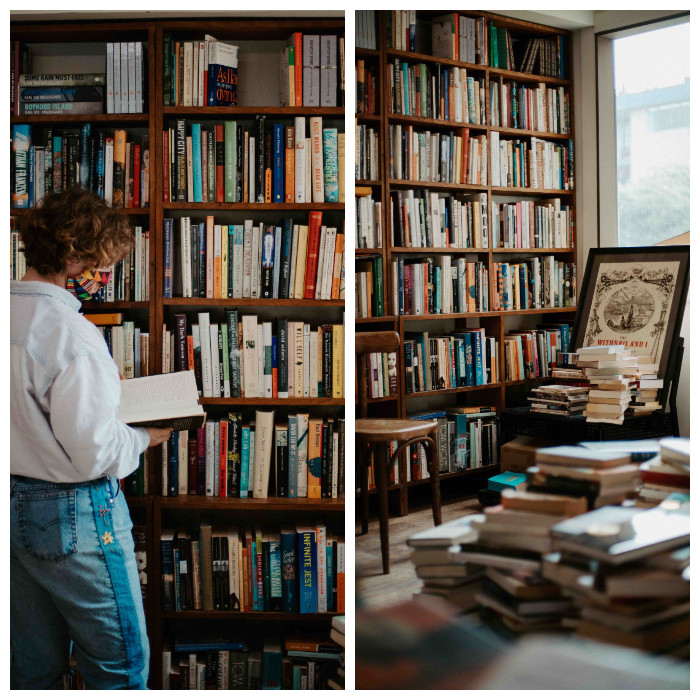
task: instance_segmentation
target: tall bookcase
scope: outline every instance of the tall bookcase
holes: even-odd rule
[[[295,117],[323,117],[324,125],[344,130],[344,106],[330,107],[278,107],[279,53],[292,33],[344,35],[344,17],[299,18],[187,19],[150,21],[12,22],[11,39],[35,46],[50,62],[53,51],[60,73],[60,54],[100,53],[95,47],[106,42],[139,41],[144,43],[146,95],[143,114],[113,114],[62,116],[11,116],[11,124],[76,128],[89,121],[96,128],[126,128],[150,135],[150,206],[127,211],[134,222],[150,230],[149,302],[83,303],[83,311],[119,311],[149,332],[149,374],[162,372],[162,331],[165,326],[174,331],[174,314],[186,314],[190,323],[198,312],[207,311],[221,323],[225,318],[225,309],[235,308],[268,321],[280,317],[316,323],[343,323],[344,300],[163,298],[164,259],[163,218],[215,216],[226,224],[242,223],[246,217],[272,225],[282,216],[293,217],[296,223],[307,224],[309,211],[322,211],[323,223],[343,230],[345,202],[304,204],[192,203],[163,201],[163,131],[176,118],[220,123],[229,118],[253,123],[259,113],[292,124]],[[284,498],[247,499],[182,495],[175,497],[162,497],[161,447],[150,451],[146,496],[127,498],[134,523],[146,525],[148,532],[148,577],[146,613],[151,650],[150,689],[162,688],[162,652],[165,639],[208,637],[245,639],[259,649],[265,637],[317,630],[329,630],[333,612],[312,614],[207,611],[163,612],[161,593],[160,539],[163,528],[183,528],[195,533],[204,518],[215,526],[281,526],[286,524],[323,522],[335,534],[344,534],[344,498]],[[202,39],[206,33],[240,46],[237,107],[163,107],[163,38],[166,33],[181,41]],[[257,408],[274,409],[276,421],[290,413],[305,412],[317,417],[344,418],[344,398],[201,398],[208,416],[218,417],[235,408],[249,421]],[[21,216],[23,210],[11,210],[11,216]]]
[[[376,49],[356,47],[356,62],[363,59],[366,67],[372,67],[376,76],[376,111],[371,114],[356,113],[356,125],[364,125],[379,132],[379,174],[377,180],[356,180],[356,186],[371,189],[373,199],[382,205],[382,247],[374,249],[355,248],[356,256],[381,255],[383,274],[384,317],[355,318],[356,331],[394,330],[400,335],[402,350],[406,332],[427,331],[432,335],[478,327],[485,328],[486,335],[495,337],[498,349],[499,381],[489,384],[406,394],[404,352],[397,359],[398,394],[368,401],[369,417],[405,417],[413,412],[443,408],[453,405],[494,405],[499,415],[505,407],[523,402],[523,393],[547,377],[515,381],[504,381],[504,336],[512,329],[531,327],[530,323],[573,322],[576,307],[423,315],[400,315],[392,306],[392,291],[397,282],[392,276],[392,261],[401,256],[415,257],[436,254],[467,254],[468,260],[485,262],[491,280],[492,262],[515,262],[541,254],[554,255],[557,260],[576,263],[575,189],[557,190],[491,186],[491,138],[495,131],[507,138],[539,138],[557,142],[574,140],[573,83],[571,79],[549,77],[480,65],[387,47],[387,22],[391,21],[391,11],[376,11]],[[394,248],[391,232],[390,193],[397,189],[422,189],[455,195],[486,193],[489,222],[489,248]],[[467,126],[471,136],[487,135],[488,176],[486,185],[439,183],[390,179],[389,129],[398,124],[442,132]],[[391,79],[386,70],[397,58],[410,64],[424,63],[446,68],[465,68],[468,76],[485,80],[486,123],[478,124],[392,114]],[[574,222],[573,246],[569,248],[533,249],[491,247],[492,201],[510,202],[541,199],[545,197],[559,197],[562,203],[572,206]],[[563,88],[568,92],[570,129],[567,135],[491,126],[489,83],[500,80],[514,80],[531,87],[544,83],[546,87]],[[561,35],[568,38],[568,65],[572,66],[570,32],[476,10],[458,12],[460,16],[484,20],[509,31],[518,38],[534,37],[548,39]],[[399,469],[399,481],[389,487],[394,510],[405,516],[414,488],[429,483],[428,479],[410,481],[405,459]],[[490,467],[441,474],[442,492],[447,494],[453,479],[476,477],[481,484],[498,469]],[[446,14],[448,10],[420,11],[415,12],[419,20],[430,24],[433,17]]]

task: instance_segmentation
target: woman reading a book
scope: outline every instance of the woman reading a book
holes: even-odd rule
[[[133,429],[116,419],[120,398],[119,372],[100,331],[79,313],[80,301],[67,290],[68,281],[86,270],[109,266],[126,255],[133,244],[133,234],[126,215],[107,206],[102,199],[81,189],[46,195],[40,207],[26,212],[19,223],[29,270],[22,281],[11,283],[11,637],[12,648],[11,687],[22,689],[58,688],[68,667],[71,641],[87,689],[146,688],[149,652],[129,511],[118,482],[138,468],[139,454],[169,438],[170,429]]]

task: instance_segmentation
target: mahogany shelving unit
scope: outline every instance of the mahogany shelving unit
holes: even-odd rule
[[[422,189],[459,195],[486,193],[490,235],[492,197],[507,197],[509,202],[527,198],[558,197],[573,208],[575,221],[576,191],[490,186],[491,153],[488,145],[488,185],[473,185],[400,180],[390,178],[390,161],[388,129],[395,124],[430,130],[453,129],[468,126],[471,135],[486,135],[490,142],[492,132],[523,139],[535,137],[557,141],[574,139],[573,85],[571,80],[517,72],[386,47],[386,23],[390,11],[376,11],[377,50],[356,48],[356,57],[375,69],[378,113],[372,114],[356,114],[356,120],[379,131],[379,179],[375,181],[356,180],[357,186],[371,186],[373,198],[382,203],[383,248],[374,249],[356,248],[356,255],[381,254],[383,262],[384,298],[385,316],[378,318],[355,318],[356,331],[394,330],[401,336],[402,346],[406,331],[424,331],[426,322],[438,322],[441,334],[451,322],[455,331],[477,326],[485,327],[487,335],[496,337],[499,354],[499,381],[488,385],[406,394],[403,351],[397,359],[398,395],[387,398],[368,400],[368,412],[371,417],[406,417],[407,413],[432,407],[444,397],[443,405],[495,405],[499,414],[508,405],[510,390],[535,384],[540,379],[511,382],[504,381],[504,361],[503,338],[519,317],[547,320],[573,321],[576,307],[532,309],[519,311],[492,311],[481,313],[398,316],[398,310],[392,309],[392,290],[395,283],[391,276],[391,263],[398,255],[467,254],[486,264],[490,273],[494,261],[520,258],[524,255],[552,254],[567,262],[576,262],[576,238],[573,248],[533,249],[477,248],[438,248],[394,247],[391,237],[390,191],[397,189]],[[386,67],[393,63],[394,57],[412,64],[423,63],[467,69],[467,75],[485,80],[486,124],[476,124],[395,114],[391,111],[391,90]],[[569,96],[569,134],[563,134],[490,126],[489,83],[500,79],[520,81],[532,86],[542,82],[548,87],[564,87]],[[481,17],[521,34],[545,38],[561,35],[568,37],[569,67],[572,63],[571,32],[477,10],[456,11],[469,17]],[[392,508],[401,515],[407,514],[411,490],[426,480],[408,481],[408,465],[404,459],[399,470],[399,482],[391,488],[398,494]],[[479,483],[496,470],[493,466],[461,472],[440,474],[441,481],[473,476],[479,471]],[[447,10],[417,11],[418,18],[430,21],[431,17],[444,14]]]

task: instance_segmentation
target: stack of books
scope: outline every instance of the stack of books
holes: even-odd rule
[[[646,503],[658,503],[666,499],[672,494],[685,494],[689,500],[690,492],[690,441],[686,438],[664,438],[660,442],[658,455],[642,464],[640,468],[642,487],[638,495],[638,499]]]
[[[342,661],[344,654],[343,647],[328,638],[327,634],[319,633],[308,633],[286,638],[283,645],[288,657],[282,660],[282,684],[281,689],[308,689],[312,690],[328,688],[332,678],[337,678],[337,670]]]
[[[345,667],[344,663],[345,635],[345,615],[333,616],[332,622],[332,626],[330,634],[331,641],[335,642],[343,651],[340,656],[336,674],[328,677],[328,688],[334,690],[343,690],[345,687]]]
[[[421,591],[414,597],[439,598],[447,601],[461,610],[468,610],[477,606],[475,595],[480,589],[484,571],[484,567],[478,564],[464,563],[456,563],[455,558],[459,553],[461,544],[476,541],[478,532],[474,529],[474,523],[483,520],[483,515],[476,514],[466,516],[412,536],[408,539],[407,543],[411,549],[411,560],[416,568],[416,574],[422,581]]]
[[[381,201],[377,201],[372,197],[371,188],[355,187],[356,197],[356,248],[382,248],[383,244],[382,223],[382,206]]]
[[[143,69],[141,63],[141,42],[124,42],[122,60],[126,66],[117,90],[113,88],[112,64],[108,66],[110,73],[107,77],[105,73],[59,74],[35,74],[23,73],[18,76],[16,100],[14,106],[14,115],[66,115],[101,114],[105,112],[105,85],[107,89],[107,113],[143,112]],[[135,45],[139,48],[139,67],[133,65],[131,74],[127,66],[127,47],[130,47],[131,62],[135,61]],[[119,43],[115,45],[106,44],[109,51],[114,45],[117,49],[117,63],[116,74],[119,78]],[[136,92],[138,78],[138,97]]]
[[[658,391],[663,388],[663,379],[658,377],[659,365],[652,356],[637,356],[639,376],[638,383],[631,386],[631,395],[632,399],[628,407],[628,412],[634,415],[649,415],[656,410],[664,408],[657,400]]]
[[[578,415],[585,409],[588,398],[588,389],[584,387],[566,386],[565,385],[545,385],[533,388],[528,397],[532,412],[560,415]]]
[[[633,494],[639,483],[639,466],[632,463],[628,454],[590,450],[580,446],[558,446],[536,450],[536,466],[528,468],[528,491],[533,492],[555,494],[586,498],[590,510],[601,506],[621,503],[629,494]]]
[[[554,525],[551,531],[554,545],[563,555],[578,558],[583,571],[588,560],[592,572],[575,577],[575,589],[580,619],[572,620],[572,625],[581,636],[650,652],[668,652],[687,657],[690,632],[689,602],[690,586],[690,522],[689,513],[663,507],[648,509],[609,506]],[[561,564],[552,562],[548,567],[555,575]]]
[[[556,366],[552,368],[552,376],[558,380],[565,380],[568,382],[572,382],[571,386],[584,386],[589,389],[589,382],[585,374],[584,370],[576,366],[578,356],[576,353],[564,352],[558,352],[556,358]]]
[[[583,369],[590,384],[589,398],[584,414],[589,422],[622,425],[627,408],[631,400],[631,388],[638,379],[638,359],[623,345],[582,347],[577,350],[577,366]]]

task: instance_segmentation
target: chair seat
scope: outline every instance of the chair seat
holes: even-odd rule
[[[355,436],[370,442],[384,442],[392,440],[407,440],[427,436],[435,429],[436,421],[396,419],[355,419]]]

